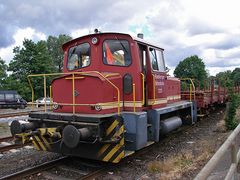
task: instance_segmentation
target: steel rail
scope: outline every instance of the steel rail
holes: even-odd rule
[[[5,113],[0,113],[0,118],[4,118],[11,117],[20,116],[27,115],[31,112],[35,112],[44,111],[42,110],[33,110],[35,111],[30,110],[28,111],[17,112]]]
[[[27,145],[19,144],[9,144],[11,145],[7,145],[0,147],[0,153],[11,150],[12,149],[20,148],[25,146]]]
[[[28,112],[16,112],[14,113],[10,113],[0,114],[0,118],[5,118],[18,116],[27,115],[30,113]]]
[[[11,136],[6,136],[8,137],[4,137],[0,138],[0,142],[5,142],[6,141],[13,140],[13,137]]]
[[[96,178],[104,174],[108,169],[108,167],[104,167],[102,168],[89,173],[78,178],[76,179],[83,180],[91,180]]]
[[[27,168],[18,172],[2,177],[0,177],[0,180],[11,179],[19,179],[36,174],[43,171],[50,169],[56,166],[69,157],[65,156],[58,159],[43,163],[44,164],[39,165],[29,168]],[[108,170],[109,166],[105,166],[95,170],[94,170],[90,172],[85,175],[81,176],[75,179],[88,180],[93,179],[102,175]],[[60,175],[59,178],[61,179]]]
[[[20,179],[24,177],[32,175],[45,170],[51,168],[55,166],[64,160],[67,159],[67,156],[66,156],[47,162],[43,163],[43,164],[28,168],[25,169],[18,172],[14,173],[1,177],[0,176],[0,180],[11,179]]]

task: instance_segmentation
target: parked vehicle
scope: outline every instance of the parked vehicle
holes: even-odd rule
[[[18,91],[12,90],[0,90],[0,108],[19,108],[24,109],[27,105],[27,104],[26,100],[23,99],[17,92]]]
[[[53,100],[49,97],[43,98],[45,97],[42,97],[36,100],[36,107],[44,106],[46,102],[46,105],[50,105],[52,101]]]

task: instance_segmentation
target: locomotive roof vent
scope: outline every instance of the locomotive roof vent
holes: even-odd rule
[[[138,32],[137,37],[143,39],[144,37],[143,33],[139,33]]]

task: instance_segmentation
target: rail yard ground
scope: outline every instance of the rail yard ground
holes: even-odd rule
[[[104,175],[96,179],[150,179],[193,179],[196,175],[226,139],[231,132],[225,130],[224,125],[224,108],[211,114],[190,127],[179,130],[162,139],[159,143],[155,144],[132,157],[124,159],[121,163],[112,166],[112,168]],[[22,148],[17,151],[7,152],[0,154],[0,177],[26,168],[26,167],[30,167],[52,159],[59,158],[58,154],[37,151],[32,148],[26,147],[28,148]],[[9,135],[8,123],[5,121],[0,123],[0,137],[7,136]],[[237,118],[240,119],[240,109],[237,110]]]
[[[119,166],[98,179],[161,179],[193,179],[217,150],[226,139],[231,132],[226,130],[224,124],[225,109],[213,113],[207,117],[201,120],[193,126],[182,131],[179,131],[166,137],[159,143],[155,144],[144,153],[128,161],[124,161],[119,164]],[[240,120],[240,109],[237,110],[237,119]]]

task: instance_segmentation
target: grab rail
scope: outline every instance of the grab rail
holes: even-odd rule
[[[133,109],[135,113],[136,111],[136,92],[135,83],[133,83]]]
[[[142,79],[142,105],[146,104],[145,103],[145,79],[143,78],[145,78],[143,73],[141,73]]]
[[[153,81],[153,101],[152,105],[154,105],[156,101],[156,88],[155,90],[156,86],[155,77],[152,73]]]
[[[182,78],[179,80],[184,81],[190,81],[189,86],[189,93],[186,93],[185,90],[183,94],[181,91],[181,95],[189,95],[189,100],[192,101],[192,99],[195,100],[195,95],[196,91],[195,86],[193,80],[194,79],[188,78]]]
[[[34,104],[34,95],[35,97],[34,91],[31,80],[32,77],[44,77],[44,97],[46,100],[46,76],[53,76],[68,75],[72,75],[72,104],[64,104],[67,105],[72,105],[73,107],[73,114],[75,114],[75,106],[80,105],[82,106],[87,105],[91,105],[89,104],[76,104],[75,101],[74,91],[75,89],[75,75],[81,75],[86,76],[90,74],[97,74],[107,82],[116,90],[117,94],[117,101],[118,115],[120,115],[120,105],[121,107],[120,98],[120,91],[118,87],[108,79],[106,78],[108,77],[106,74],[106,77],[101,73],[97,71],[88,71],[84,72],[80,72],[62,73],[58,73],[40,74],[28,75],[27,77],[32,93],[32,100],[31,105],[32,103],[32,109]],[[45,104],[44,109],[46,113],[47,108],[46,107],[46,101]],[[116,74],[117,73],[113,74],[116,75]],[[119,76],[121,75],[119,74],[118,74]],[[51,88],[50,91],[52,91]],[[51,92],[50,93],[51,95]]]

